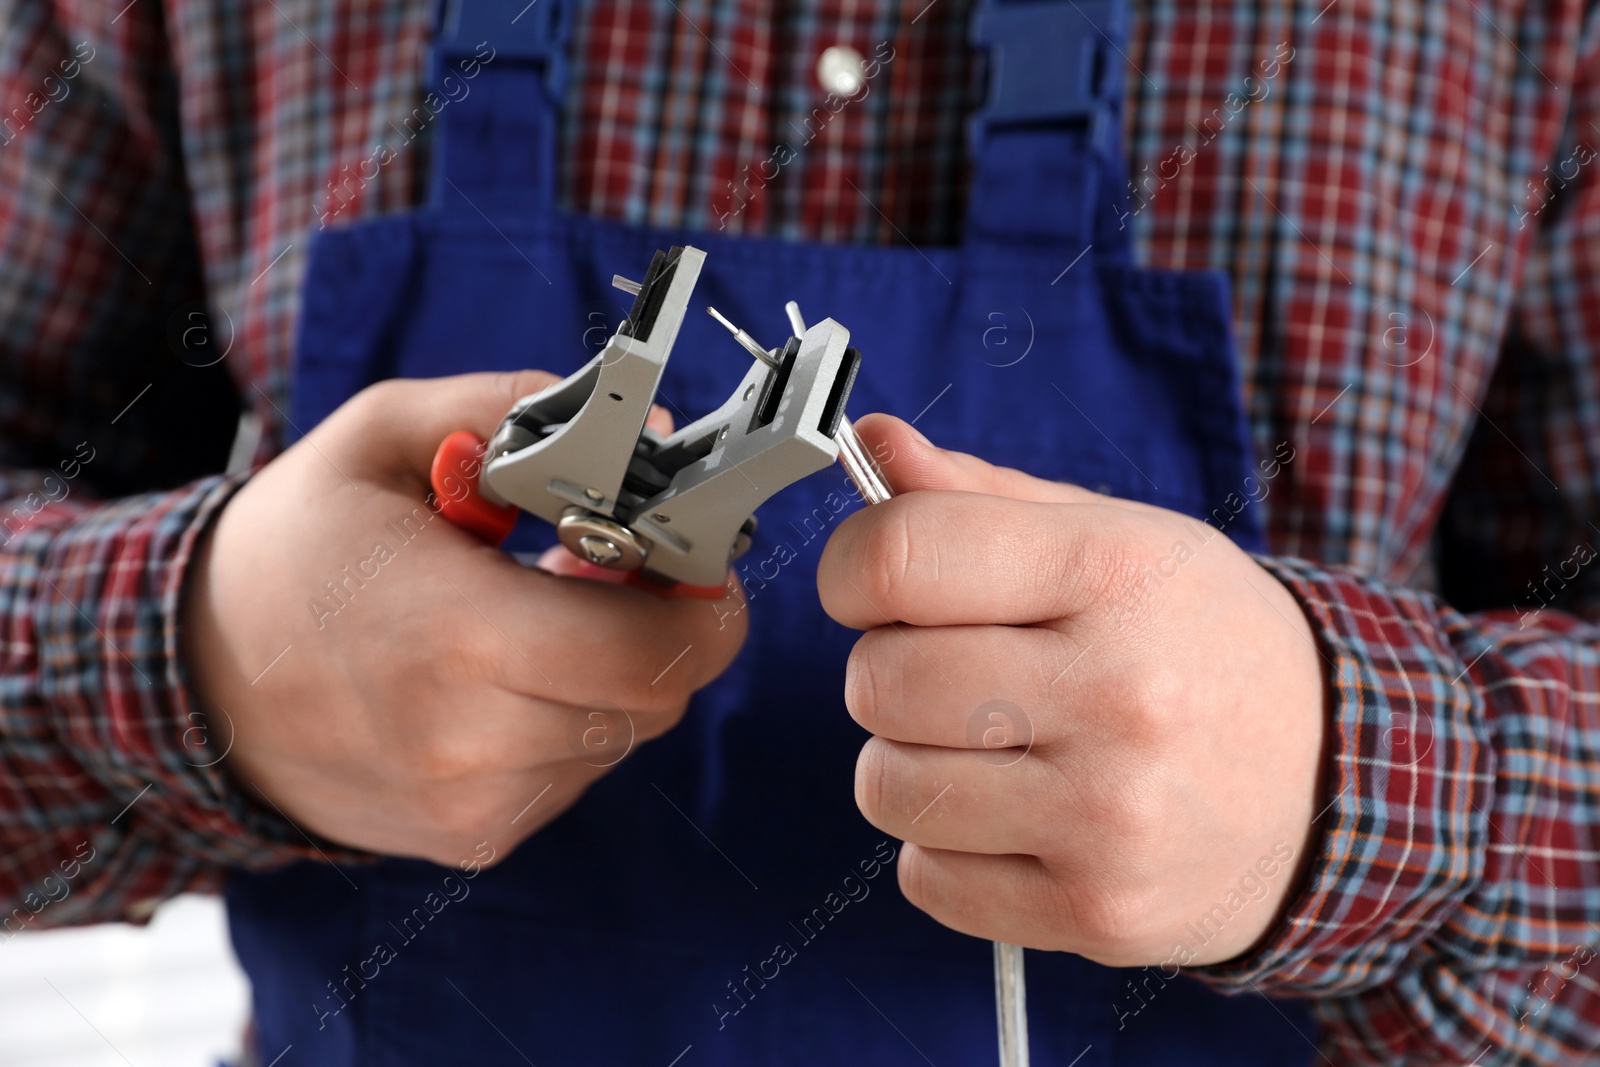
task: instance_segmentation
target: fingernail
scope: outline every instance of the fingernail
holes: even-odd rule
[[[912,424],[907,423],[908,430],[913,439],[918,443],[931,449],[936,448],[928,438]]]

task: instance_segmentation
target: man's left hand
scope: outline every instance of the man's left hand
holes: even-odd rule
[[[828,614],[846,626],[866,630],[849,659],[845,697],[851,715],[872,734],[857,761],[856,800],[869,822],[906,842],[898,866],[899,886],[911,902],[948,927],[984,938],[1073,953],[1113,966],[1171,962],[1204,964],[1235,958],[1262,939],[1283,911],[1311,844],[1324,736],[1326,686],[1313,631],[1289,590],[1213,527],[1177,513],[1033,477],[932,446],[900,420],[871,415],[859,427],[870,448],[892,455],[884,470],[900,496],[851,516],[833,535],[819,564],[819,592]]]

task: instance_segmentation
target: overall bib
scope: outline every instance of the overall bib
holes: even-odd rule
[[[782,302],[795,298],[809,322],[835,317],[864,355],[849,411],[911,415],[934,442],[1038,474],[1203,517],[1241,493],[1251,472],[1222,277],[1135,267],[1123,218],[1120,124],[1124,14],[1115,0],[986,2],[975,21],[975,40],[990,47],[990,96],[971,126],[974,179],[963,244],[937,248],[832,246],[647,229],[568,213],[556,206],[556,143],[568,11],[561,0],[466,0],[442,17],[432,61],[435,81],[476,57],[470,92],[441,110],[429,206],[318,234],[306,280],[292,419],[305,430],[373,380],[535,366],[570,374],[604,344],[632,301],[609,285],[613,272],[639,278],[656,248],[692,243],[708,253],[694,304],[714,304],[769,345],[788,336]],[[761,509],[754,547],[736,565],[746,587],[749,642],[727,674],[697,696],[680,727],[632,752],[567,812],[476,878],[423,862],[391,860],[341,873],[314,862],[233,880],[227,893],[235,947],[252,980],[262,1063],[291,1046],[282,1066],[515,1065],[983,1065],[997,1056],[990,944],[946,930],[902,900],[892,867],[898,844],[866,824],[853,805],[853,765],[865,737],[843,708],[844,661],[857,636],[823,616],[814,571],[825,539],[857,502],[841,470],[832,467],[788,489]],[[1064,953],[1028,953],[1032,1056],[1039,1066],[1309,1064],[1316,1030],[1301,1005],[1217,996],[1186,977],[1109,969]],[[687,319],[660,389],[681,425],[725,401],[750,360],[707,316]],[[1233,540],[1260,548],[1253,510],[1227,522]],[[518,549],[552,543],[550,530],[526,524]]]

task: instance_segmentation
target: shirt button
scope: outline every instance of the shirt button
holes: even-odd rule
[[[842,97],[854,97],[865,84],[864,60],[860,52],[848,45],[834,45],[824,50],[819,58],[816,71],[817,80],[824,90]]]

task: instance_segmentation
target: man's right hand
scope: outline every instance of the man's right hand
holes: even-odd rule
[[[542,371],[379,383],[359,394],[250,480],[226,506],[188,571],[182,622],[184,658],[215,744],[233,740],[225,765],[296,824],[338,843],[375,852],[458,863],[488,839],[501,854],[566,808],[633,743],[662,734],[681,718],[691,694],[727,668],[745,637],[744,616],[696,599],[666,600],[631,588],[529,569],[439,517],[424,504],[433,452],[448,432],[465,429],[488,439],[514,401],[557,380]]]

